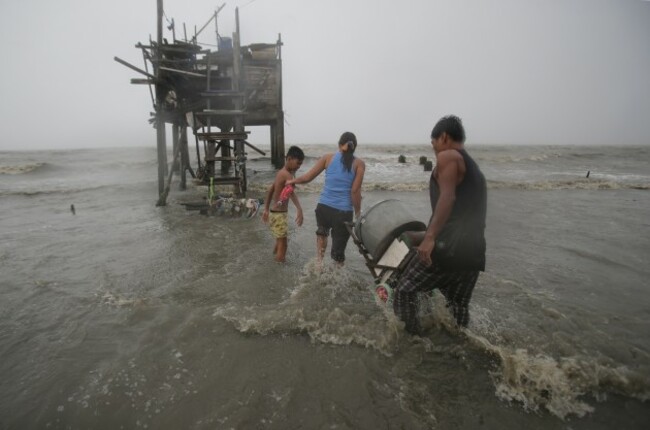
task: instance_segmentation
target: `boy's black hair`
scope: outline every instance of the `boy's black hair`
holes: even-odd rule
[[[305,156],[303,150],[300,148],[296,146],[291,146],[288,150],[286,156],[287,158],[291,157],[292,158],[300,160],[304,160]]]
[[[431,133],[431,139],[438,139],[444,132],[455,142],[464,143],[466,137],[464,128],[461,119],[454,115],[449,115],[441,118],[434,127]]]

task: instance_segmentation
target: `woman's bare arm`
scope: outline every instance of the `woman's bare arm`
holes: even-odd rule
[[[355,178],[352,185],[351,192],[351,198],[354,210],[355,215],[357,218],[360,214],[361,208],[361,189],[365,172],[365,163],[360,159],[356,159]]]
[[[326,168],[328,160],[333,155],[327,154],[322,156],[310,170],[297,178],[287,181],[287,184],[298,184],[309,183],[319,175]]]

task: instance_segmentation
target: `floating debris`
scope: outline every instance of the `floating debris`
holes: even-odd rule
[[[221,216],[226,216],[236,218],[245,218],[249,219],[255,217],[258,213],[260,208],[263,204],[263,199],[225,197],[221,196],[217,196],[217,198],[211,201],[207,201],[200,203],[181,203],[189,210],[198,210],[202,215]]]

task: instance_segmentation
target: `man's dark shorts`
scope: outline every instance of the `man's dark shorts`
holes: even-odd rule
[[[315,210],[317,225],[316,235],[328,237],[331,229],[332,238],[331,257],[335,262],[344,262],[345,258],[345,249],[350,236],[348,231],[343,222],[352,222],[353,218],[353,211],[342,211],[323,204],[319,203]]]

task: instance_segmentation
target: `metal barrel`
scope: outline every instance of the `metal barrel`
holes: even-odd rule
[[[426,230],[426,225],[422,222],[416,219],[409,208],[402,201],[395,199],[389,199],[378,202],[364,211],[357,220],[354,225],[354,232],[357,237],[366,248],[375,261],[379,260],[393,240],[406,231],[422,231]]]

